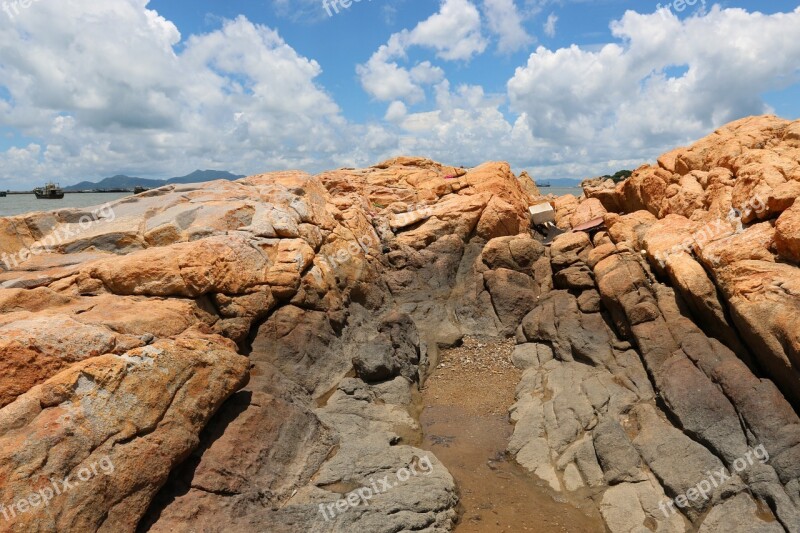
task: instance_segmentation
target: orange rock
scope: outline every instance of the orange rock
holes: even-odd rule
[[[521,188],[529,197],[529,202],[533,203],[542,196],[541,192],[537,186],[535,180],[525,171],[523,171],[518,178],[517,178]]]
[[[595,198],[590,198],[582,202],[581,202],[573,214],[570,218],[570,224],[573,228],[581,225],[598,218],[602,218],[607,212],[607,211],[599,199]]]
[[[689,217],[703,209],[719,216],[733,208],[745,211],[742,221],[746,223],[771,217],[789,202],[794,189],[785,184],[800,180],[800,147],[795,137],[800,121],[790,122],[773,116],[747,117],[731,123],[689,147],[676,149],[660,157],[657,166],[645,166],[638,169],[631,178],[617,186],[617,200],[621,211],[628,212],[643,209],[660,216],[670,213],[680,214]],[[745,209],[754,205],[765,204],[772,197],[775,209]],[[600,192],[592,192],[598,197]]]
[[[24,499],[30,502],[23,510],[17,505],[9,531],[133,531],[154,494],[165,482],[169,473],[198,443],[199,431],[227,398],[247,382],[249,361],[236,353],[232,343],[216,336],[188,335],[135,349],[120,355],[100,355],[78,363],[24,394],[0,411],[0,501],[12,505]],[[32,500],[30,494],[41,494],[40,498]],[[44,493],[50,496],[45,506]]]
[[[795,202],[793,206],[788,209],[781,215],[776,224],[775,241],[777,249],[780,255],[785,258],[796,263],[800,263],[800,203]]]
[[[570,220],[573,215],[578,208],[579,204],[578,198],[571,194],[568,194],[557,197],[553,203],[555,211],[555,216],[556,224],[559,228],[566,229],[571,229]]]
[[[624,212],[629,213],[641,210],[647,210],[656,215],[660,214],[667,195],[667,187],[672,177],[671,173],[661,168],[644,166],[633,172],[632,176],[617,186],[620,207]]]
[[[788,209],[794,204],[797,197],[800,196],[800,181],[789,181],[778,186],[771,191],[767,199],[767,206],[770,214],[776,214],[781,213]]]
[[[598,199],[606,211],[615,212],[620,212],[619,197],[617,192],[616,185],[612,179],[593,178],[582,182],[581,186],[587,199]]]

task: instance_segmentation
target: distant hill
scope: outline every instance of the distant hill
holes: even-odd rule
[[[568,178],[562,178],[550,179],[542,178],[533,180],[538,184],[545,184],[549,183],[553,187],[563,188],[576,187],[580,187],[581,180]]]
[[[211,181],[221,179],[234,180],[246,177],[242,175],[236,175],[226,171],[208,170],[197,170],[185,176],[177,177],[162,180],[154,179],[150,179],[120,175],[105,178],[97,182],[84,181],[64,188],[67,191],[122,189],[132,189],[137,186],[148,188],[156,188],[164,185],[176,183],[184,184],[187,183],[197,183]]]
[[[226,171],[208,170],[197,170],[185,176],[171,178],[166,180],[166,184],[175,183],[198,183],[222,179],[231,180],[229,181],[240,179],[246,177],[245,175],[236,175]]]

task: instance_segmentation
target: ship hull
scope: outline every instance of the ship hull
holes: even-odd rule
[[[64,193],[62,192],[60,193],[35,193],[36,198],[39,199],[63,199],[64,197]]]

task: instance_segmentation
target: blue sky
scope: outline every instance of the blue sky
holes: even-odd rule
[[[320,0],[311,2],[299,10],[296,5],[282,8],[269,1],[155,0],[148,5],[176,23],[183,33],[203,33],[217,28],[222,19],[244,14],[251,20],[278,29],[283,38],[304,56],[316,59],[324,69],[318,81],[333,95],[348,117],[355,120],[378,119],[383,116],[386,107],[371,99],[362,90],[354,70],[354,65],[365,61],[391,34],[410,27],[439,11],[440,2],[435,0],[364,0],[329,17]],[[482,84],[488,92],[503,92],[507,81],[518,66],[524,64],[532,49],[539,45],[556,49],[576,44],[584,46],[601,45],[613,40],[608,26],[628,9],[645,13],[654,12],[659,2],[619,0],[595,0],[579,2],[555,2],[540,8],[540,13],[524,23],[536,40],[532,45],[511,53],[502,54],[491,51],[467,62],[456,63],[447,75],[453,83]],[[789,90],[765,95],[765,100],[781,116],[800,118],[800,84]],[[715,2],[721,6],[743,8],[768,14],[793,11],[800,2],[787,0],[753,1]],[[558,15],[557,32],[552,38],[542,32],[542,27],[551,13]],[[703,3],[697,0],[695,6],[686,6],[682,11],[670,10],[683,19],[697,14]]]
[[[796,1],[695,1],[689,5],[611,0],[363,0],[328,16],[322,0],[105,0],[37,0],[27,9],[0,1],[0,63],[0,188],[22,188],[49,178],[65,184],[120,173],[149,177],[183,175],[197,168],[220,168],[244,174],[289,168],[317,171],[342,166],[365,166],[396,155],[422,155],[453,164],[475,165],[485,160],[506,160],[540,178],[585,178],[651,161],[667,149],[691,142],[727,122],[751,114],[774,113],[789,119],[800,119],[800,3]]]

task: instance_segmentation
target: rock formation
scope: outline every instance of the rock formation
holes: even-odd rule
[[[516,177],[506,163],[490,162],[468,170],[418,158],[397,158],[366,169],[341,169],[322,173],[280,172],[197,185],[170,185],[94,209],[71,209],[0,218],[0,531],[271,531],[276,532],[451,531],[457,519],[458,487],[444,464],[421,446],[416,391],[438,364],[438,350],[471,335],[515,338],[514,364],[524,371],[510,415],[516,426],[507,450],[516,461],[555,492],[580,495],[596,507],[610,531],[800,531],[800,382],[798,378],[798,207],[793,203],[800,189],[800,123],[759,116],[731,124],[690,147],[671,152],[619,185],[596,180],[585,183],[585,198],[556,198],[556,225],[566,230],[603,217],[600,233],[567,232],[548,245],[531,229],[527,206],[545,201],[527,175]]]
[[[794,204],[800,182],[800,122],[791,122],[769,116],[748,118],[729,124],[690,147],[678,149],[659,158],[657,166],[646,166],[637,170],[630,179],[616,186],[613,192],[586,188],[587,197],[600,199],[612,195],[618,208],[612,211],[626,214],[622,218],[610,214],[606,222],[611,227],[621,225],[617,233],[633,250],[645,252],[653,270],[666,277],[713,335],[769,376],[797,406],[800,401],[800,331],[794,324],[800,310],[797,244],[797,208]],[[642,219],[637,210],[647,211],[656,216],[649,220]],[[642,223],[630,221],[630,217],[637,217]]]

